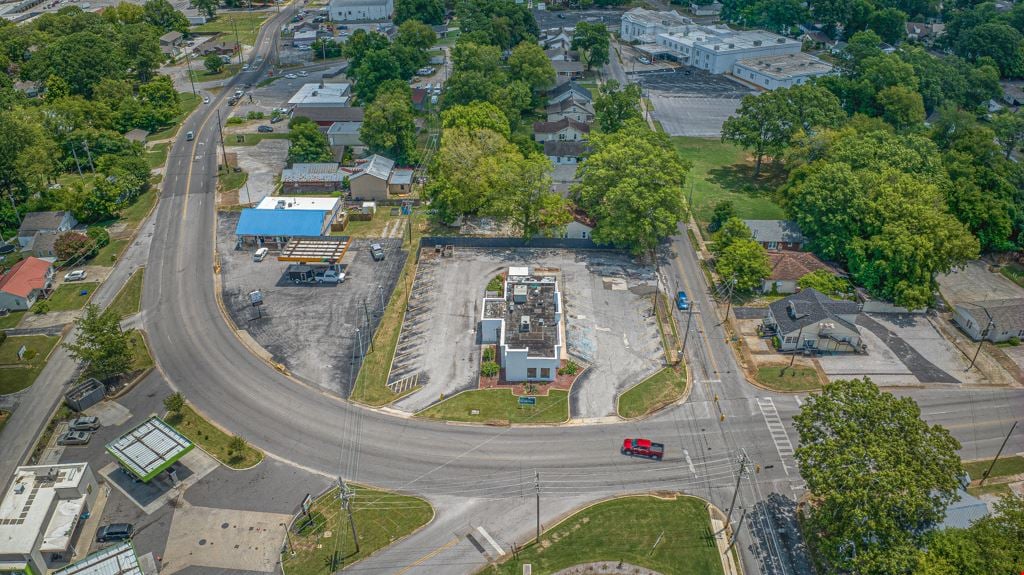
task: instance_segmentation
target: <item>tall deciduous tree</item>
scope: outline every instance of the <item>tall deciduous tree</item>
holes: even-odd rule
[[[187,33],[189,24],[187,18],[179,11],[172,6],[168,0],[147,0],[143,5],[143,17],[145,21],[154,26],[163,32],[177,31],[183,33]]]
[[[582,21],[576,25],[571,46],[573,50],[579,50],[582,54],[588,71],[594,66],[602,66],[608,63],[610,54],[609,33],[604,23],[594,23]]]
[[[689,166],[681,161],[665,135],[651,131],[641,120],[631,120],[615,134],[595,134],[592,139],[593,151],[578,169],[579,182],[571,190],[578,204],[598,221],[593,234],[595,241],[629,248],[635,253],[642,253],[651,249],[662,239],[676,233],[676,225],[685,212],[682,188]]]
[[[288,155],[288,163],[305,163],[328,162],[332,160],[328,139],[320,131],[315,123],[306,119],[306,121],[292,123],[289,134],[290,145]]]
[[[63,344],[72,356],[85,364],[85,373],[90,376],[102,380],[125,373],[130,369],[133,359],[130,340],[130,331],[122,331],[120,324],[120,316],[110,311],[101,311],[96,304],[88,304],[82,316],[74,322],[78,331],[76,342]]]
[[[221,57],[216,54],[209,54],[203,59],[204,66],[210,74],[217,74],[223,69],[224,63]]]
[[[363,57],[359,66],[353,72],[353,77],[357,80],[353,91],[363,103],[369,103],[376,97],[377,91],[381,84],[389,80],[400,80],[402,75],[401,66],[398,60],[389,48],[369,50]]]
[[[1014,112],[1007,110],[1003,110],[991,116],[991,123],[997,139],[1004,152],[1006,159],[1010,159],[1011,154],[1012,154],[1024,138],[1024,117]]]
[[[380,153],[395,160],[398,164],[408,164],[414,161],[416,155],[414,115],[411,102],[411,93],[408,85],[400,81],[390,81],[381,87],[374,101],[366,107],[364,121],[360,131],[360,139],[375,153]]]
[[[520,80],[526,83],[535,94],[548,89],[555,84],[556,74],[552,64],[540,46],[530,42],[523,42],[515,47],[512,51],[507,62],[513,79]]]
[[[723,281],[732,282],[734,290],[738,292],[750,292],[762,286],[762,280],[770,275],[771,269],[766,249],[759,243],[750,238],[733,240],[721,253],[716,259],[716,270]]]
[[[828,385],[821,394],[809,397],[793,421],[801,441],[795,455],[801,474],[813,496],[805,524],[805,535],[813,540],[817,555],[828,571],[874,574],[911,572],[917,549],[924,534],[943,518],[945,506],[954,500],[962,469],[957,452],[961,445],[942,427],[929,425],[921,420],[920,410],[913,400],[882,392],[869,380],[839,380]]]
[[[722,140],[732,142],[751,150],[755,157],[755,176],[759,175],[765,155],[775,156],[780,155],[788,144],[794,132],[794,119],[796,111],[787,100],[776,96],[776,92],[767,92],[756,96],[744,96],[736,115],[729,117],[722,125]]]
[[[641,95],[640,85],[633,83],[621,88],[616,80],[608,80],[600,89],[600,93],[594,101],[595,116],[602,131],[611,133],[619,130],[625,122],[631,119],[637,119],[642,117],[640,105]]]
[[[219,0],[189,0],[189,5],[197,10],[208,18],[213,19],[216,15],[217,8],[219,4]]]
[[[467,130],[488,129],[497,133],[508,139],[511,134],[508,120],[503,111],[493,104],[486,102],[474,102],[466,105],[459,105],[443,112],[441,116],[442,127],[446,129],[455,128],[462,128]]]
[[[408,20],[417,20],[432,25],[438,25],[443,23],[445,12],[444,0],[397,0],[395,3],[395,19],[396,23],[400,24]]]

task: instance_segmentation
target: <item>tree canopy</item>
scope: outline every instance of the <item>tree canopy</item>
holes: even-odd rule
[[[112,311],[102,311],[96,304],[88,304],[83,315],[76,320],[77,338],[73,343],[63,343],[64,346],[75,359],[85,364],[85,375],[102,380],[128,372],[131,367],[133,359],[130,334],[132,330],[123,331],[120,326],[120,316]]]
[[[366,106],[364,119],[360,132],[360,140],[367,145],[371,152],[383,154],[399,164],[412,164],[416,157],[414,114],[411,101],[411,91],[406,83],[399,81],[390,81],[380,87],[379,92],[373,102]]]
[[[616,80],[609,80],[600,87],[599,93],[594,102],[595,117],[602,131],[607,132],[616,132],[629,120],[642,118],[640,105],[641,99],[641,87],[637,84],[629,84],[621,88]]]

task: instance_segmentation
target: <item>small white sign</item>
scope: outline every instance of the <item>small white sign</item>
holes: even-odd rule
[[[27,347],[23,344],[18,351],[18,355],[19,361],[23,360],[24,356],[27,351]]]

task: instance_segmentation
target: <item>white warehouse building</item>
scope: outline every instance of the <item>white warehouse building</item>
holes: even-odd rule
[[[642,52],[646,47],[653,57],[664,57],[717,74],[731,73],[737,61],[800,53],[802,46],[800,41],[761,30],[736,31],[724,26],[713,26],[693,25],[676,32],[659,34],[656,39],[657,48],[640,46]]]
[[[642,8],[635,8],[625,13],[621,19],[620,28],[620,36],[623,41],[630,42],[653,43],[659,34],[675,32],[688,25],[692,25],[693,21],[689,18],[681,15],[674,11],[655,11]]]
[[[532,276],[528,267],[510,267],[504,283],[504,298],[484,298],[481,320],[481,341],[485,344],[498,344],[498,351],[496,356],[505,372],[504,380],[512,382],[521,381],[551,381],[556,378],[563,350],[562,307],[561,296],[554,276]]]
[[[394,0],[330,0],[328,6],[329,17],[332,21],[342,22],[389,21],[394,13]]]

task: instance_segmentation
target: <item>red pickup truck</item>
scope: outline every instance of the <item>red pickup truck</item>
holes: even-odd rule
[[[655,443],[648,439],[638,438],[625,438],[620,452],[626,455],[648,457],[654,459],[661,460],[664,453],[664,445],[660,443]]]

